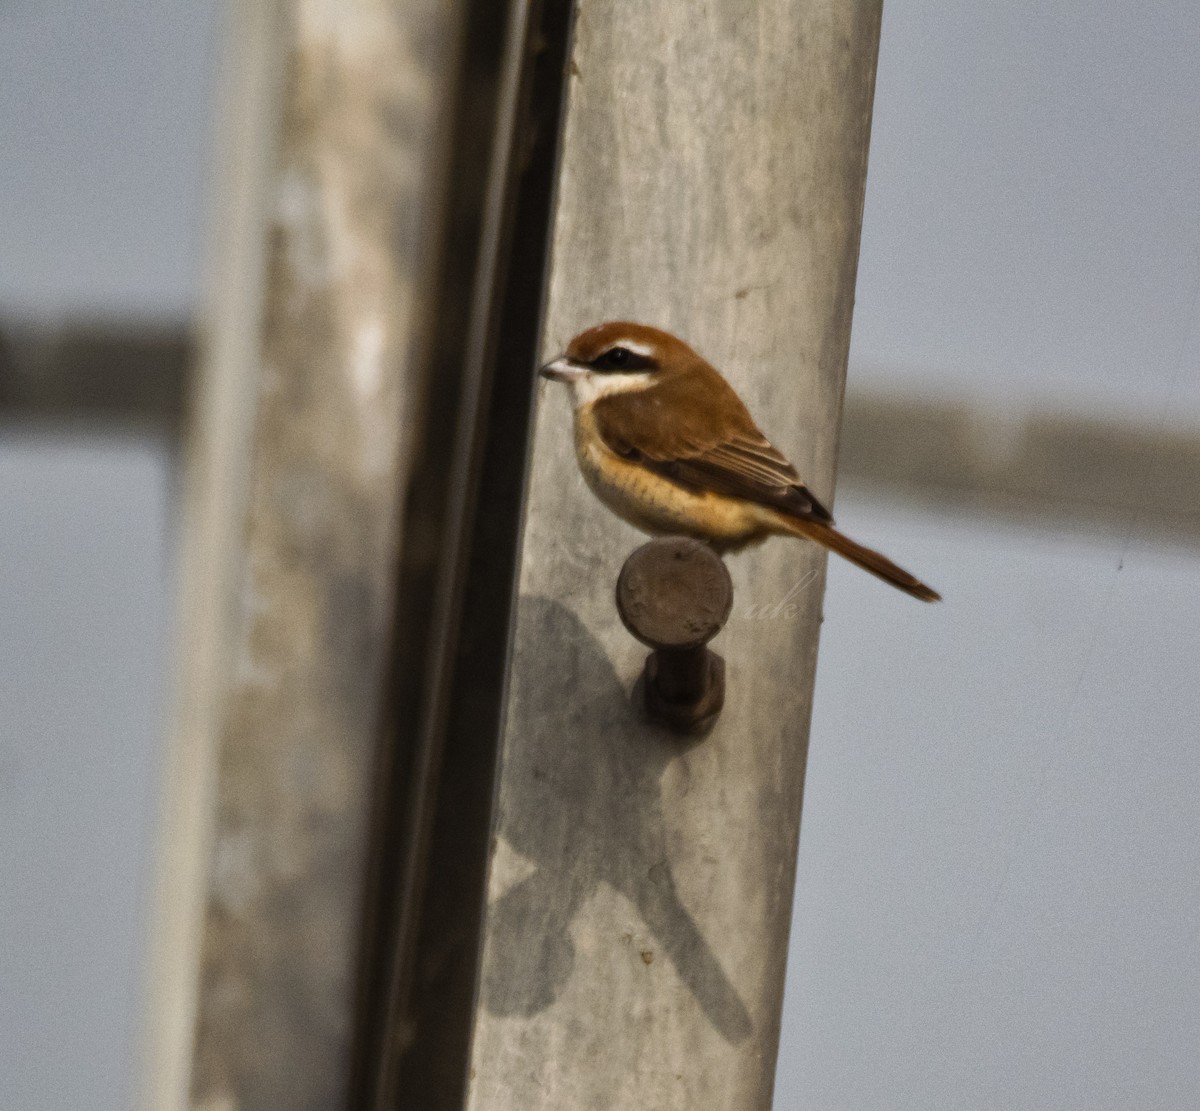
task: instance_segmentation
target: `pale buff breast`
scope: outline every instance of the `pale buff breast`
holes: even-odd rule
[[[652,535],[693,535],[714,541],[720,547],[739,547],[780,531],[770,510],[714,493],[696,493],[685,489],[610,451],[600,438],[592,414],[592,406],[585,404],[575,410],[575,444],[577,459],[586,482],[595,495],[616,514],[636,527]]]

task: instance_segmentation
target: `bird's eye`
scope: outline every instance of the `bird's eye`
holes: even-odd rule
[[[609,369],[619,369],[628,366],[632,361],[632,353],[624,347],[617,346],[610,349],[598,358],[595,364],[598,368]]]

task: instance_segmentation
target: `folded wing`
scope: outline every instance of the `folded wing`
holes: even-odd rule
[[[711,492],[739,498],[776,508],[801,519],[832,524],[832,515],[808,489],[790,462],[763,436],[731,389],[720,379],[728,394],[721,398],[723,405],[699,408],[672,404],[661,390],[647,391],[647,396],[627,395],[595,402],[595,418],[602,441],[616,454],[639,463],[686,489]],[[662,412],[671,412],[670,428],[663,427]]]

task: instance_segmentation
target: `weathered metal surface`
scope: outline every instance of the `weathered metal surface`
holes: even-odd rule
[[[707,740],[690,748],[640,720],[629,699],[644,653],[622,628],[611,597],[617,570],[640,538],[591,499],[576,471],[566,398],[549,389],[537,423],[523,556],[468,1106],[476,1110],[768,1108],[778,1031],[823,576],[820,552],[781,539],[730,561],[737,602],[717,645],[729,664],[726,709]],[[550,356],[581,328],[610,317],[638,320],[674,330],[729,375],[772,440],[785,449],[822,501],[830,497],[852,303],[880,4],[801,0],[672,5],[626,0],[584,0],[578,9],[543,349]],[[785,598],[798,603],[794,621],[768,616],[789,611],[767,605]]]
[[[191,1100],[196,1107],[229,1109],[332,1108],[346,1099],[367,851],[366,836],[386,665],[390,657],[400,503],[420,417],[422,360],[448,82],[453,71],[456,5],[439,0],[343,5],[324,0],[297,0],[277,6],[276,40],[286,55],[276,165],[267,173],[271,215],[263,313],[248,351],[256,390],[244,527],[227,531],[240,563],[232,631],[207,630],[203,650],[227,663],[227,679],[197,693],[212,705],[207,723],[220,734],[214,835],[206,914]]]

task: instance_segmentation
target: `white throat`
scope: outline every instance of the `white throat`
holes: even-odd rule
[[[603,397],[620,393],[635,392],[649,388],[653,383],[653,374],[647,371],[624,373],[602,373],[591,371],[571,383],[575,405],[578,409]]]

